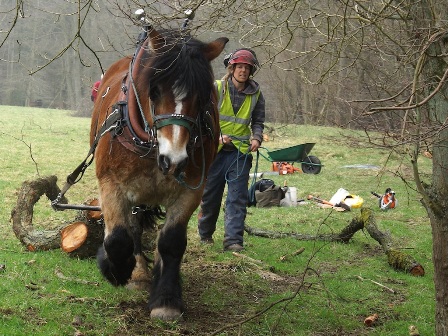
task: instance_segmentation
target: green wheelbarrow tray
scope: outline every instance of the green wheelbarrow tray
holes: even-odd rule
[[[302,164],[302,172],[310,174],[319,174],[321,170],[322,166],[321,161],[317,157],[308,155],[316,143],[306,143],[298,145],[282,149],[279,149],[271,151],[264,147],[259,147],[267,152],[264,154],[259,150],[260,155],[266,159],[271,162],[286,162],[291,163],[298,162]]]

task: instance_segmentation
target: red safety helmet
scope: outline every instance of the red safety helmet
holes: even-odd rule
[[[251,76],[256,71],[259,64],[255,53],[251,49],[243,48],[244,49],[239,49],[237,50],[233,53],[226,56],[224,60],[224,65],[227,67],[228,64],[233,64],[242,63],[247,64],[251,66]]]

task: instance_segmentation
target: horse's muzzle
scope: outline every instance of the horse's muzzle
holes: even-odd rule
[[[161,171],[164,175],[168,175],[171,174],[177,177],[183,172],[188,163],[188,157],[182,160],[178,163],[177,164],[173,164],[171,160],[168,156],[164,155],[159,155],[158,160],[158,166]]]

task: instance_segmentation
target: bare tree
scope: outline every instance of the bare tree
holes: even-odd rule
[[[33,74],[42,69],[53,73],[53,66],[60,66],[53,75],[71,84],[61,86],[61,98],[71,94],[74,101],[67,103],[72,107],[87,91],[94,74],[106,69],[111,57],[131,53],[138,26],[132,16],[134,9],[145,8],[153,25],[180,28],[186,9],[194,9],[196,17],[189,27],[194,35],[206,39],[218,34],[230,37],[228,51],[240,47],[251,47],[256,51],[263,67],[255,76],[270,89],[264,90],[268,104],[268,112],[276,121],[321,124],[334,124],[365,129],[372,143],[409,153],[414,172],[414,186],[420,193],[432,225],[436,297],[436,336],[448,336],[448,260],[448,212],[448,132],[446,127],[448,118],[447,57],[448,26],[447,21],[448,2],[428,0],[415,1],[377,0],[370,1],[352,0],[279,0],[275,1],[219,0],[161,0],[157,1],[117,0],[82,0],[67,2],[49,1],[5,1],[1,22],[6,25],[0,32],[0,59],[8,66],[0,67],[1,74],[14,83],[12,77],[18,64]],[[34,15],[47,25],[39,30],[48,34],[49,43],[42,34],[40,44],[29,40],[22,22],[31,22]],[[418,161],[423,147],[433,152],[433,173],[431,181],[425,181],[419,171]],[[0,83],[1,103],[7,103],[21,92]],[[23,57],[27,48],[33,50],[34,59],[31,63]],[[34,89],[29,88],[25,96],[35,99]],[[216,64],[217,75],[224,72],[222,64]],[[369,131],[379,132],[385,136],[376,139]],[[83,71],[94,67],[95,71]]]
[[[301,9],[302,22],[298,21],[296,26],[288,22],[283,27],[292,42],[296,29],[310,31],[313,37],[313,43],[308,50],[290,50],[291,41],[281,45],[276,58],[290,54],[289,68],[293,62],[298,62],[304,80],[317,84],[323,81],[336,84],[350,90],[352,97],[359,97],[356,101],[343,96],[340,91],[333,92],[356,113],[348,119],[346,115],[339,121],[355,123],[367,131],[378,131],[386,136],[378,140],[378,145],[399,148],[402,153],[409,153],[414,173],[415,187],[419,192],[431,222],[433,237],[433,259],[435,272],[436,306],[436,336],[448,336],[448,269],[447,265],[448,247],[446,243],[448,236],[447,208],[448,190],[447,168],[448,160],[448,134],[446,125],[448,119],[447,82],[448,72],[446,59],[447,51],[447,1],[400,1],[346,1],[325,3],[317,2],[306,2],[309,10]],[[423,147],[433,152],[433,170],[432,181],[424,181],[419,171],[418,160]]]

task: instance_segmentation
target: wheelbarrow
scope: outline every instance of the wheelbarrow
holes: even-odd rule
[[[267,153],[263,154],[259,149],[259,154],[266,159],[271,162],[286,162],[292,164],[296,162],[301,163],[301,168],[303,173],[312,174],[319,174],[321,170],[322,166],[321,161],[315,156],[310,156],[309,154],[316,143],[306,143],[298,145],[286,148],[270,151],[264,147],[259,147]]]

